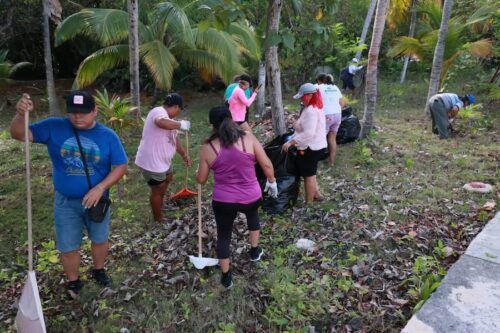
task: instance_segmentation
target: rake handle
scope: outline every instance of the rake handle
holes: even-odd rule
[[[198,192],[197,200],[198,212],[198,255],[201,259],[202,255],[202,220],[201,201],[201,195],[202,185],[198,184],[197,188]]]
[[[25,112],[24,117],[24,128],[25,132],[24,138],[25,148],[26,170],[27,201],[28,239],[28,259],[29,271],[33,271],[33,251],[32,228],[32,211],[31,188],[31,175],[30,168],[31,162],[30,158],[29,125],[29,112]]]
[[[186,135],[186,156],[188,160],[189,158],[189,134],[186,130],[185,137]],[[187,166],[186,165],[185,172],[185,188],[187,188],[188,182],[188,172],[189,167]]]

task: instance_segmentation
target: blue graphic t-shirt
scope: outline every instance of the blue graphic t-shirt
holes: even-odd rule
[[[53,181],[55,190],[68,198],[83,198],[89,190],[85,172],[77,141],[73,131],[71,122],[66,118],[52,117],[30,125],[30,129],[33,135],[33,142],[47,145],[48,152],[51,158],[53,166]],[[98,185],[111,171],[111,166],[126,164],[128,159],[120,140],[114,131],[97,122],[93,129],[83,130],[78,130],[79,136],[86,159],[92,186]]]

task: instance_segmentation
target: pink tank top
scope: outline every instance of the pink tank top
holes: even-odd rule
[[[214,186],[212,198],[215,201],[230,203],[237,203],[246,204],[254,202],[261,198],[261,190],[256,177],[255,168],[255,155],[246,152],[243,136],[241,139],[243,151],[240,151],[234,144],[226,148],[221,146],[219,153],[210,141],[209,143],[217,156],[210,166],[214,173]]]

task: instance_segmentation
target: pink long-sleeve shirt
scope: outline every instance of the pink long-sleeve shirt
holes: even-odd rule
[[[325,117],[322,109],[319,109],[313,106],[309,106],[304,109],[294,126],[296,132],[293,138],[297,143],[297,148],[303,150],[308,147],[312,150],[316,151],[327,147],[325,127]]]
[[[246,98],[244,90],[238,85],[234,90],[228,102],[229,104],[229,109],[232,115],[233,121],[240,122],[245,121],[246,109],[248,107],[252,104],[256,97],[256,93],[254,91],[249,99]]]

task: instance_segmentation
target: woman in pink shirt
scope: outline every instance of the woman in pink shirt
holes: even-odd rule
[[[295,133],[291,140],[283,145],[283,149],[286,153],[290,147],[296,146],[298,151],[296,162],[298,175],[304,177],[305,191],[305,199],[306,203],[310,203],[315,200],[323,200],[323,196],[320,194],[316,176],[318,163],[324,149],[327,145],[325,126],[325,117],[323,111],[323,105],[320,93],[312,83],[305,83],[300,87],[299,91],[294,97],[294,99],[300,99],[304,106],[299,118],[294,125]]]
[[[231,96],[228,101],[229,106],[229,110],[231,113],[233,121],[237,123],[243,130],[248,131],[252,131],[246,120],[247,108],[253,103],[260,88],[257,87],[248,99],[245,94],[245,90],[251,86],[251,80],[250,76],[241,74],[239,84],[233,91]]]
[[[255,161],[261,166],[267,178],[267,182],[264,191],[269,191],[271,196],[277,197],[278,191],[273,166],[260,143],[252,133],[243,131],[232,119],[227,106],[219,106],[211,109],[209,115],[210,122],[213,126],[212,134],[201,148],[199,156],[199,167],[196,177],[199,183],[204,184],[207,180],[211,169],[214,174],[214,187],[212,197],[212,205],[217,226],[217,254],[222,272],[221,283],[226,288],[231,288],[233,284],[230,269],[230,244],[233,224],[238,212],[245,214],[249,231],[249,239],[251,247],[249,254],[251,261],[259,261],[264,251],[258,245],[260,229],[258,210],[261,201],[262,193],[256,177]]]

